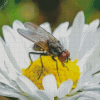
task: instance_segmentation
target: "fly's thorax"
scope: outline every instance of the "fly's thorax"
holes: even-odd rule
[[[49,48],[49,52],[54,55],[56,56],[60,56],[63,51],[64,51],[62,46],[61,45],[59,41],[55,41],[57,42],[51,40],[47,40],[47,43]]]

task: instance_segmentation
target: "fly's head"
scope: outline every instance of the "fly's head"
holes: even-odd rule
[[[70,60],[69,56],[70,58],[70,52],[67,50],[64,51],[64,53],[63,51],[59,57],[59,59],[62,63],[63,62],[67,60],[67,62],[69,58]]]

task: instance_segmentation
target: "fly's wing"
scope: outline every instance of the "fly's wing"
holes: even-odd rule
[[[57,39],[52,35],[42,28],[35,24],[30,22],[27,22],[24,24],[27,29],[28,27],[28,30],[18,29],[17,28],[18,33],[19,33],[23,36],[36,44],[42,48],[42,49],[47,50],[48,50],[47,40],[52,40],[53,42],[57,42]]]
[[[30,29],[34,31],[33,32],[41,36],[42,37],[44,37],[44,41],[46,40],[50,40],[49,39],[53,41],[54,42],[55,41],[56,43],[57,40],[54,36],[41,27],[34,23],[28,22],[24,23],[24,25],[25,27]]]

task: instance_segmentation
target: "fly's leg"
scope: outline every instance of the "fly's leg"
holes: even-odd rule
[[[29,56],[31,63],[32,61],[31,54],[36,54],[47,55],[47,54],[43,52],[43,53],[31,52],[29,52]]]
[[[43,64],[41,54],[40,55],[41,64],[42,66],[41,70],[38,80],[40,78],[42,73],[43,73]]]
[[[35,52],[29,52],[29,58],[31,62],[31,63],[27,69],[25,70],[28,70],[32,64],[33,60],[32,62],[31,54],[35,54]]]
[[[67,66],[63,63],[62,62],[62,66],[67,68],[67,70],[69,70]]]
[[[29,52],[29,58],[32,64],[32,61],[31,54],[33,54],[33,52]]]
[[[48,55],[45,53],[41,53],[33,52],[29,52],[29,58],[31,62],[30,66],[25,70],[29,69],[32,64],[33,60],[32,62],[31,54],[40,54],[41,65],[42,65],[41,71],[38,79],[39,79],[43,71],[43,64],[42,60],[41,55]]]
[[[61,83],[61,81],[58,70],[58,65],[57,61],[54,57],[53,55],[52,58],[55,62],[56,60],[56,67],[58,75],[60,81]]]
[[[69,70],[68,67],[63,63],[62,62],[63,67],[66,67],[67,69],[68,70]],[[69,59],[67,55],[67,61],[66,62],[68,62],[68,60],[72,60],[70,58]]]

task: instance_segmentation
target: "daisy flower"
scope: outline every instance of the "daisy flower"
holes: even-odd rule
[[[27,27],[24,26],[24,24],[17,20],[13,22],[13,26],[12,28],[7,25],[3,26],[3,31],[5,42],[0,38],[0,45],[1,49],[0,54],[1,55],[0,60],[1,65],[0,70],[0,95],[9,97],[13,97],[18,98],[21,100],[60,100],[84,100],[88,99],[93,100],[91,99],[99,100],[100,96],[100,84],[99,86],[100,80],[100,75],[99,71],[100,71],[99,65],[100,67],[99,46],[100,43],[99,38],[100,28],[98,28],[99,23],[98,19],[92,22],[88,25],[84,23],[84,16],[83,12],[79,12],[76,16],[71,27],[69,29],[68,27],[69,23],[65,22],[61,24],[55,29],[53,33],[52,32],[49,23],[45,23],[40,25],[42,27],[46,30],[51,33],[61,42],[62,46],[70,52],[70,58],[72,59],[67,62],[69,63],[64,63],[67,67],[67,68],[62,66],[61,62],[59,61],[58,57],[54,57],[57,61],[58,65],[58,72],[56,66],[56,62],[49,56],[42,56],[43,66],[42,73],[39,79],[38,78],[40,74],[41,70],[41,62],[39,56],[40,55],[32,55],[31,57],[33,62],[30,62],[30,60],[28,56],[29,52],[35,51],[33,49],[33,47],[34,43],[26,39],[20,35],[17,31],[18,28],[26,30]]]

